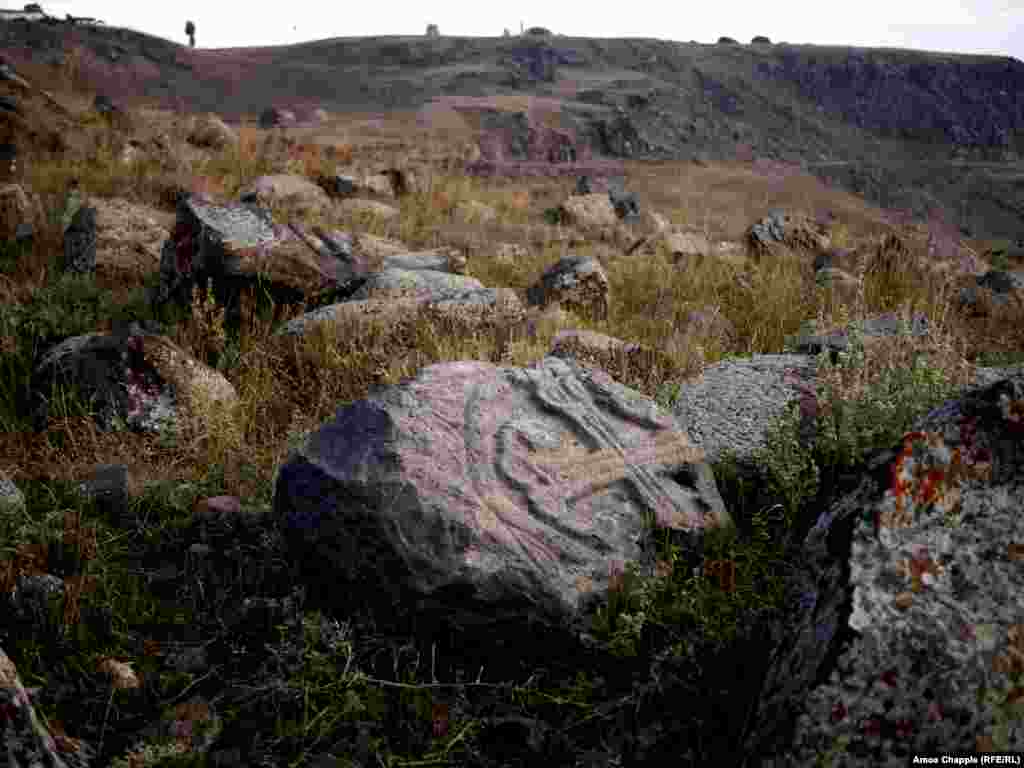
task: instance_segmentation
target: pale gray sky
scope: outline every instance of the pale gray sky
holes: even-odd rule
[[[765,35],[775,42],[892,47],[1012,56],[1024,62],[1024,0],[860,0],[840,3],[815,0],[762,3],[721,0],[695,5],[659,2],[639,6],[597,5],[590,0],[519,0],[515,5],[491,2],[402,0],[351,3],[320,0],[294,0],[266,5],[237,0],[43,0],[40,4],[48,14],[97,17],[110,25],[128,27],[186,44],[185,22],[195,22],[197,48],[240,47],[289,44],[333,37],[423,34],[428,23],[436,23],[444,36],[498,36],[506,28],[516,34],[521,26],[544,26],[561,35],[597,38],[641,37],[710,43],[725,35],[747,44],[754,35]],[[25,3],[0,0],[7,8],[21,8]]]

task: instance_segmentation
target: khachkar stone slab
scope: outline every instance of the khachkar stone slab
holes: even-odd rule
[[[325,582],[371,575],[373,591],[397,584],[419,596],[458,595],[458,610],[492,618],[506,609],[551,623],[573,622],[605,595],[614,561],[637,561],[646,575],[655,570],[649,520],[674,531],[684,542],[708,525],[732,525],[701,450],[693,447],[674,419],[650,399],[611,380],[603,371],[583,369],[573,362],[550,357],[529,368],[504,368],[481,362],[455,362],[428,366],[414,380],[386,388],[338,411],[334,421],[324,425],[280,468],[274,508],[302,560],[316,563]]]

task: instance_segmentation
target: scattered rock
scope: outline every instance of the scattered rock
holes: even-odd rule
[[[901,317],[894,311],[865,319],[861,327],[865,344],[871,344],[875,339],[905,334],[917,337],[923,337],[929,335],[930,325],[927,316],[922,313],[916,313],[910,319],[909,323],[904,323]],[[787,341],[787,345],[802,353],[816,355],[826,349],[830,351],[833,362],[837,360],[840,353],[849,351],[850,347],[849,328],[841,328],[825,334],[809,333],[802,333]]]
[[[97,241],[96,218],[96,209],[92,207],[81,207],[75,213],[70,224],[65,231],[63,240],[64,252],[63,268],[65,272],[77,274],[95,273],[96,263],[96,245]]]
[[[33,413],[38,428],[42,429],[51,413],[46,395],[55,384],[78,386],[86,398],[95,397],[95,418],[99,430],[111,431],[119,420],[132,429],[158,433],[167,428],[183,427],[186,420],[204,419],[203,403],[218,401],[230,409],[238,400],[232,385],[219,373],[189,356],[166,337],[140,332],[125,334],[91,334],[69,338],[48,351],[33,372],[35,403]],[[205,424],[210,429],[217,424]]]
[[[0,184],[0,240],[7,240],[16,236],[18,226],[24,223],[28,223],[36,230],[46,221],[41,200],[37,194],[31,199],[20,184]]]
[[[369,276],[365,283],[351,296],[355,300],[374,298],[414,298],[439,300],[443,298],[454,298],[467,292],[484,290],[484,286],[474,278],[428,269],[413,270],[397,268],[388,268],[382,271]]]
[[[655,237],[650,243],[650,250],[652,251],[662,245],[676,265],[684,266],[694,259],[709,255],[713,252],[710,244],[702,234],[693,232],[665,232],[659,237]]]
[[[579,256],[570,256],[560,260],[545,271],[538,282],[527,291],[528,302],[532,305],[546,307],[552,304],[557,304],[581,316],[602,320],[608,318],[609,304],[609,284],[605,271],[594,258]]]
[[[465,200],[459,202],[454,209],[454,214],[456,218],[466,223],[486,223],[493,222],[497,217],[497,213],[492,207],[474,200]]]
[[[340,210],[344,213],[377,217],[386,220],[394,218],[400,214],[399,209],[376,201],[360,199],[348,199],[342,201],[340,205]]]
[[[217,150],[221,150],[228,146],[237,144],[238,137],[235,131],[227,125],[217,116],[211,113],[192,118],[188,129],[187,138],[188,142],[196,146]]]
[[[359,184],[354,176],[342,174],[335,174],[330,176],[322,175],[318,176],[316,182],[319,186],[323,188],[331,198],[344,198],[356,194],[359,189]]]
[[[195,194],[179,200],[175,228],[161,249],[160,266],[161,280],[150,298],[156,305],[172,300],[184,308],[190,305],[193,286],[206,286],[208,280],[218,303],[226,309],[226,322],[230,325],[238,321],[239,291],[259,285],[280,305],[300,303],[307,297],[343,287],[359,274],[359,266],[350,262],[326,243],[311,248],[312,233],[307,233],[294,221],[287,226],[275,225],[269,212],[256,205],[239,203],[218,205]]]
[[[570,196],[561,206],[570,223],[583,229],[590,230],[616,226],[618,222],[618,217],[608,194],[596,194]]]
[[[764,255],[770,253],[776,246],[783,246],[793,250],[808,251],[815,254],[827,250],[830,244],[820,226],[806,216],[776,210],[753,225],[748,233],[748,243],[755,255]]]
[[[320,186],[302,177],[292,174],[277,174],[258,177],[249,185],[239,192],[241,203],[269,204],[273,202],[285,203],[295,206],[298,212],[314,211],[321,212],[330,204],[330,199]]]
[[[629,221],[635,221],[639,219],[640,212],[638,202],[634,193],[629,193],[619,192],[612,190],[609,194],[610,201],[614,208],[616,215],[620,220]]]
[[[960,308],[976,316],[987,316],[996,308],[1009,306],[1012,300],[1018,303],[1024,302],[1024,270],[1010,271],[991,270],[982,275],[973,277],[974,285],[967,285],[961,289],[958,297]]]
[[[259,115],[259,123],[260,127],[266,129],[276,127],[285,127],[294,126],[296,122],[296,118],[294,112],[284,109],[272,107],[268,107]]]

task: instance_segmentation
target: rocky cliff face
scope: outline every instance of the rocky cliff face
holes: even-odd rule
[[[1024,147],[1024,63],[1009,57],[955,56],[918,52],[854,49],[845,49],[840,53],[818,53],[811,49],[781,48],[773,59],[759,62],[756,69],[758,79],[794,83],[801,97],[822,107],[829,115],[881,137],[935,143],[947,143],[968,152],[980,150],[991,158],[1013,159]]]

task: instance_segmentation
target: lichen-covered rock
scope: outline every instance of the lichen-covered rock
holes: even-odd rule
[[[203,290],[209,285],[219,306],[226,307],[226,325],[236,328],[240,315],[239,295],[244,289],[257,287],[266,292],[279,304],[293,304],[315,295],[347,285],[360,271],[345,248],[336,248],[329,242],[315,243],[316,233],[307,233],[296,221],[283,226],[275,223],[269,211],[257,204],[235,203],[220,205],[201,195],[183,195],[178,202],[176,223],[170,237],[165,241],[160,254],[160,282],[149,297],[156,306],[171,301],[184,308],[191,304],[193,287]]]
[[[1021,649],[1024,642],[1024,522],[1019,514],[1024,498],[1024,376],[1018,374],[990,385],[971,389],[919,419],[898,445],[875,454],[859,486],[820,516],[805,541],[806,561],[816,574],[818,589],[808,597],[819,605],[807,614],[804,632],[821,650],[836,642],[842,624],[848,623],[850,634],[826,683],[795,699],[796,728],[786,762],[801,765],[830,750],[841,750],[847,766],[882,766],[910,754],[1024,750],[1024,730],[1012,713],[1022,672]],[[786,689],[796,666],[783,663],[769,677],[769,688]],[[756,721],[776,720],[778,698],[766,695]],[[848,556],[852,605],[844,607],[843,570]],[[806,653],[799,663],[808,668]]]
[[[570,223],[585,230],[592,230],[604,227],[614,227],[618,221],[618,217],[608,194],[595,193],[586,195],[573,195],[562,204],[561,208]]]
[[[749,246],[755,254],[762,255],[771,252],[774,247],[783,246],[793,250],[805,251],[816,254],[826,251],[831,243],[819,225],[805,216],[776,209],[750,227],[747,237]]]
[[[42,428],[50,414],[48,396],[54,384],[73,384],[88,398],[95,397],[95,417],[99,430],[111,430],[120,422],[129,428],[157,433],[169,427],[182,427],[186,422],[208,417],[207,408],[217,402],[229,409],[238,403],[233,385],[218,372],[192,358],[166,337],[133,329],[130,333],[92,334],[70,338],[50,349],[33,372],[35,402],[33,412],[36,423]]]
[[[531,305],[545,307],[555,303],[561,305],[566,309],[582,316],[606,320],[609,310],[609,285],[607,275],[597,260],[590,257],[571,256],[562,259],[544,272],[537,284],[528,289],[527,298]]]
[[[474,278],[430,269],[404,269],[391,267],[369,276],[366,281],[352,296],[353,301],[374,298],[414,298],[438,300],[444,298],[452,298],[465,292],[483,290],[484,285]]]
[[[239,193],[239,198],[242,203],[252,203],[267,204],[273,202],[291,203],[301,211],[322,211],[329,205],[329,198],[320,186],[300,176],[292,174],[273,174],[258,177]]]

